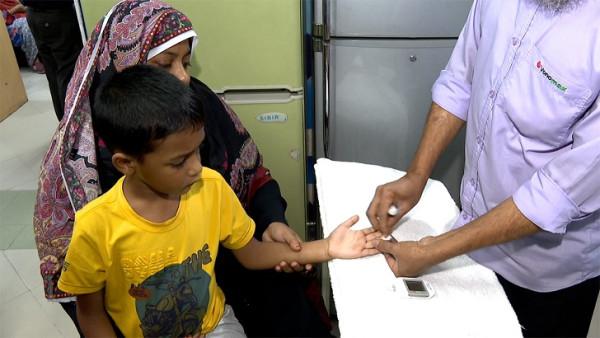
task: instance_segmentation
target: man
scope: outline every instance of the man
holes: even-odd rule
[[[447,259],[466,253],[476,261],[495,271],[522,325],[524,336],[586,336],[599,290],[600,258],[600,134],[600,1],[578,0],[528,0],[510,1],[476,0],[449,62],[433,87],[433,103],[419,148],[405,177],[379,187],[367,213],[374,227],[387,234],[402,216],[418,202],[428,178],[441,152],[465,124],[467,133],[465,169],[461,192],[462,210],[453,230],[440,236],[424,238],[417,242],[379,242],[379,249],[386,254],[388,263],[396,276],[414,276]],[[387,213],[392,204],[401,211],[395,217]]]
[[[75,10],[73,6],[73,0],[22,0],[23,4],[28,7],[27,21],[32,32],[38,49],[38,54],[44,66],[56,116],[60,122],[64,113],[66,91],[74,69],[77,58],[82,48],[82,39]]]

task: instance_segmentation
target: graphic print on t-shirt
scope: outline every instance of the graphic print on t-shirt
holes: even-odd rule
[[[145,337],[177,337],[193,335],[200,331],[203,318],[206,312],[209,301],[209,296],[210,275],[203,270],[202,266],[212,262],[208,244],[204,244],[203,248],[186,259],[180,264],[171,265],[147,278],[138,287],[132,284],[129,293],[132,297],[136,298],[136,310],[141,323],[141,328]]]

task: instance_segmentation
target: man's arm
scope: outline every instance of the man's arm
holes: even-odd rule
[[[425,183],[429,177],[437,161],[442,153],[447,147],[449,143],[453,140],[466,122],[457,117],[434,102],[431,107],[420,143],[414,158],[407,172],[417,176]]]
[[[410,277],[419,275],[429,268],[451,258],[482,248],[522,238],[540,231],[541,229],[523,215],[519,210],[511,198],[509,198],[481,217],[461,227],[435,237],[426,237],[417,242],[403,242],[393,243],[389,241],[380,241],[377,247],[380,251],[387,253],[386,258],[390,267],[396,276],[405,276]]]
[[[77,318],[85,337],[116,337],[116,336],[109,319],[104,306],[104,289],[91,294],[77,295]]]
[[[433,102],[421,140],[419,147],[405,177],[379,187],[368,209],[367,215],[375,228],[386,235],[391,233],[393,227],[399,220],[403,216],[413,208],[420,198],[428,178],[439,157],[467,120],[469,104],[471,97],[474,68],[481,36],[481,20],[483,1],[475,0],[447,65],[434,84],[432,90]],[[400,210],[396,216],[390,216],[386,213],[393,204]]]
[[[358,216],[353,216],[337,227],[328,238],[304,243],[300,251],[294,251],[287,245],[282,243],[268,242],[260,242],[253,239],[245,246],[237,250],[233,250],[234,255],[243,266],[249,269],[268,269],[273,267],[282,261],[296,261],[302,264],[324,262],[334,258],[340,258],[349,259],[362,257],[372,255],[379,253],[374,247],[374,241],[382,235],[370,228],[355,231],[350,229],[358,220]]]
[[[373,227],[386,235],[391,233],[393,227],[401,217],[413,208],[419,200],[426,183],[439,157],[463,126],[466,123],[434,102],[431,107],[420,143],[414,158],[405,176],[397,180],[378,187],[374,197],[367,211],[367,215]],[[395,205],[400,211],[395,217],[387,214],[390,205]]]

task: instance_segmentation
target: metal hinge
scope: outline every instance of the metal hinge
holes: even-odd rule
[[[322,24],[313,24],[312,34],[314,36],[312,37],[323,38],[325,29],[325,26]]]
[[[313,50],[316,52],[322,52],[323,50],[323,46],[324,42],[328,40],[327,28],[325,25],[321,24],[313,24],[312,32],[313,40]]]
[[[323,44],[324,44],[322,39],[313,37],[312,46],[314,52],[323,52]]]

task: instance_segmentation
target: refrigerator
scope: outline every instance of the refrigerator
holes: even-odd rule
[[[166,0],[175,8],[181,11],[189,17],[198,36],[198,42],[193,57],[190,73],[205,83],[234,109],[252,136],[264,158],[264,164],[278,182],[288,205],[286,215],[289,225],[302,237],[306,237],[306,182],[303,53],[302,42],[302,5],[300,0]],[[96,23],[117,1],[113,0],[76,0],[79,4],[84,26],[90,31]]]
[[[353,161],[379,165],[406,171],[417,148],[431,103],[431,87],[441,71],[446,65],[472,4],[472,0],[314,0],[314,15],[313,38],[315,77],[315,130],[316,156],[342,161]],[[464,164],[464,130],[449,146],[432,173],[432,178],[442,180],[454,199],[458,204],[460,187]]]

